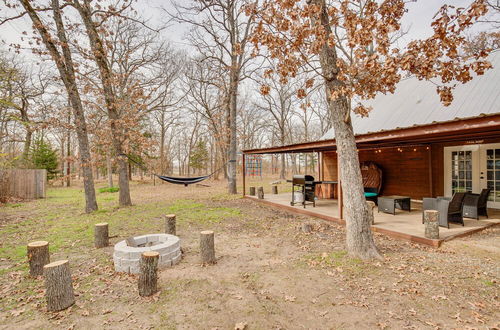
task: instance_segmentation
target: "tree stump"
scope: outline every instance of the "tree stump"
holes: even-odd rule
[[[215,253],[214,246],[214,232],[212,231],[202,231],[200,234],[200,256],[202,264],[212,264],[216,263]]]
[[[109,228],[108,223],[96,223],[94,229],[94,244],[96,248],[101,248],[109,246]]]
[[[439,216],[439,212],[435,210],[425,210],[424,213],[425,235],[426,238],[433,239],[439,239],[439,221],[438,223]]]
[[[49,243],[46,241],[36,241],[28,244],[27,247],[27,255],[29,263],[30,273],[31,276],[39,276],[43,275],[43,267],[50,262],[49,247]]]
[[[273,185],[272,188],[272,193],[274,194],[278,194],[278,186]]]
[[[158,265],[159,257],[159,253],[155,251],[147,251],[142,254],[140,262],[140,273],[139,277],[138,284],[139,295],[145,297],[152,295],[158,291],[157,282],[158,279],[157,274]]]
[[[258,198],[260,199],[264,199],[264,191],[263,187],[259,187],[257,191]]]
[[[373,201],[366,201],[367,207],[369,219],[371,219],[371,224],[374,225],[375,223],[374,217],[374,213],[373,211],[376,205],[375,204]]]
[[[46,293],[47,309],[52,312],[63,310],[69,307],[75,303],[74,293],[72,283],[71,275],[68,260],[60,260],[48,264],[44,266],[44,272]]]
[[[176,215],[174,214],[167,214],[169,215],[165,215],[165,233],[167,234],[176,235]]]
[[[249,188],[249,195],[251,196],[255,196],[256,194],[256,188],[252,186],[250,187]]]

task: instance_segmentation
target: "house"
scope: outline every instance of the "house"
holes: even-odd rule
[[[479,192],[483,188],[491,188],[488,205],[492,210],[500,209],[500,51],[489,55],[493,69],[465,84],[459,84],[454,91],[454,100],[450,106],[446,107],[442,105],[436,92],[436,86],[430,82],[410,78],[400,81],[394,94],[380,94],[376,98],[364,103],[374,108],[368,117],[352,116],[353,128],[355,133],[360,162],[373,162],[382,169],[383,181],[380,194],[410,196],[415,205],[425,197],[450,196],[459,191]],[[320,181],[338,181],[338,164],[334,131],[330,130],[318,141],[261,149],[243,150],[244,155],[259,154],[318,152],[320,158]],[[326,186],[322,188],[319,198],[337,198],[336,215],[330,215],[337,219],[342,220],[342,196],[339,185],[335,185],[336,194]]]

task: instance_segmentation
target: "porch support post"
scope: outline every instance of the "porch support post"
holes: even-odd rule
[[[246,194],[246,163],[245,161],[246,157],[245,153],[242,153],[242,183],[243,187],[242,190],[243,198]]]
[[[319,152],[317,152],[317,162],[318,162],[317,164],[318,178],[321,182],[322,179],[321,166],[321,153]]]
[[[431,145],[429,145],[427,146],[428,150],[428,167],[429,181],[429,185],[430,195],[428,196],[434,197],[433,192],[433,180],[432,161],[432,149]]]
[[[339,157],[337,152],[337,180],[338,182],[337,186],[338,206],[338,217],[339,219],[343,219],[343,194],[341,185],[340,172],[341,165]]]

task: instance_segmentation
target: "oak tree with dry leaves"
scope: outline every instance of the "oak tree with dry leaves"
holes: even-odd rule
[[[314,70],[325,85],[329,110],[332,118],[340,167],[340,179],[344,196],[344,208],[347,227],[347,248],[350,255],[364,259],[380,258],[370,228],[371,221],[365,200],[354,131],[350,116],[368,116],[371,109],[364,106],[362,101],[374,97],[379,93],[393,93],[397,84],[408,73],[422,80],[433,80],[443,105],[448,105],[452,102],[454,85],[471,81],[474,73],[480,75],[491,66],[486,59],[488,48],[471,55],[463,51],[466,39],[463,34],[487,12],[489,8],[484,0],[475,0],[466,8],[456,8],[452,6],[443,6],[430,23],[434,33],[426,39],[412,41],[402,48],[393,42],[402,31],[401,21],[405,12],[405,0],[386,0],[382,1],[366,0],[266,0],[260,5],[251,4],[246,7],[247,15],[255,15],[257,23],[250,40],[255,44],[254,53],[264,53],[278,62],[276,72],[284,79],[297,76],[306,70]],[[307,88],[312,87],[315,81],[309,80],[297,93],[299,97],[305,97]],[[261,93],[269,93],[269,86],[262,86]]]

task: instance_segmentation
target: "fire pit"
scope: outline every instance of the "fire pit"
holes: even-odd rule
[[[159,260],[158,267],[169,267],[178,263],[181,257],[180,240],[177,236],[166,234],[149,234],[133,237],[137,247],[128,246],[126,240],[118,242],[114,247],[114,252],[113,256],[115,271],[136,274],[140,272],[140,259],[143,252],[150,251],[155,251],[159,253]]]

